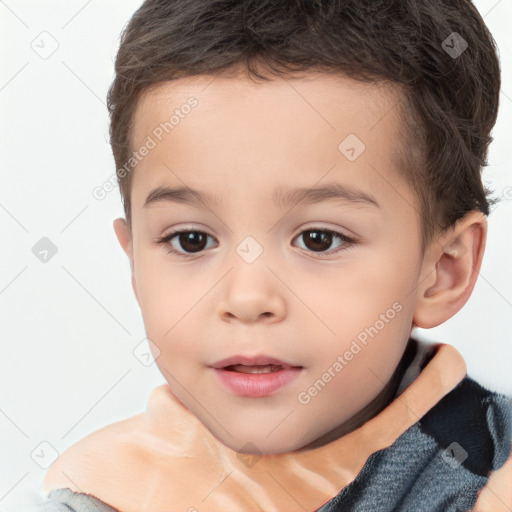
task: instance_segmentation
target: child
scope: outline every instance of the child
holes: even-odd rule
[[[411,335],[414,327],[429,328],[444,323],[465,305],[474,287],[484,254],[490,199],[480,180],[499,99],[499,65],[493,40],[477,10],[467,1],[307,1],[145,0],[124,31],[116,62],[116,76],[109,93],[111,139],[126,218],[114,221],[116,235],[131,264],[133,290],[140,306],[151,351],[166,382],[152,392],[145,412],[96,431],[65,451],[48,471],[43,487],[49,498],[39,510],[160,511],[497,511],[512,509],[511,398],[489,391],[467,376],[463,357],[450,344],[422,342]]]

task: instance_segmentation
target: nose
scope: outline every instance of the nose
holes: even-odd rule
[[[254,323],[258,322],[273,323],[281,321],[286,316],[286,303],[283,294],[284,285],[279,280],[274,273],[269,270],[264,263],[251,264],[240,261],[224,279],[223,297],[218,306],[218,313],[221,319],[227,322]]]

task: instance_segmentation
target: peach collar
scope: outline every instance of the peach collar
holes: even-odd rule
[[[387,406],[378,414],[358,428],[331,442],[316,448],[275,455],[251,456],[238,453],[222,444],[203,425],[173,394],[166,383],[152,390],[145,412],[105,427],[89,435],[65,451],[50,468],[42,485],[46,494],[57,488],[69,488],[76,492],[91,494],[113,507],[124,512],[138,512],[168,510],[189,510],[217,512],[262,510],[269,511],[293,511],[316,510],[335,496],[358,475],[371,454],[389,446],[458,384],[466,376],[466,365],[460,353],[451,344],[430,344],[435,354],[418,376]],[[425,342],[417,342],[425,348]]]

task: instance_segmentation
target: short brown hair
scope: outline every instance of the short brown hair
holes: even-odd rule
[[[469,0],[308,0],[146,0],[134,14],[123,31],[115,65],[115,78],[108,92],[108,106],[111,118],[110,136],[126,218],[131,226],[130,192],[133,172],[118,173],[132,157],[131,136],[135,109],[142,93],[158,83],[189,76],[221,73],[242,65],[251,77],[267,80],[264,71],[284,77],[300,71],[315,70],[341,73],[356,80],[396,84],[403,92],[400,111],[403,136],[397,149],[398,170],[417,194],[422,228],[423,247],[430,242],[437,231],[446,229],[473,209],[488,215],[494,200],[489,198],[490,191],[482,185],[481,171],[487,164],[488,145],[492,140],[490,134],[497,117],[500,87],[500,67],[495,42],[478,11]]]

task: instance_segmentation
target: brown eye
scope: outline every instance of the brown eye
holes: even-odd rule
[[[170,233],[157,241],[157,243],[161,244],[166,248],[168,252],[180,255],[185,257],[202,251],[207,248],[208,237],[213,238],[205,232],[192,230],[183,230]]]
[[[181,247],[187,252],[197,252],[204,249],[206,245],[206,241],[207,237],[204,233],[200,232],[183,232],[176,237]]]
[[[333,238],[333,234],[329,232],[323,231],[306,231],[303,235],[303,239],[306,246],[310,249],[317,252],[328,250],[332,243]]]
[[[341,233],[329,230],[319,229],[310,229],[302,232],[297,238],[298,240],[302,239],[304,247],[302,248],[318,253],[327,255],[336,253],[347,248],[355,243],[353,239]],[[336,242],[335,248],[330,247]]]

